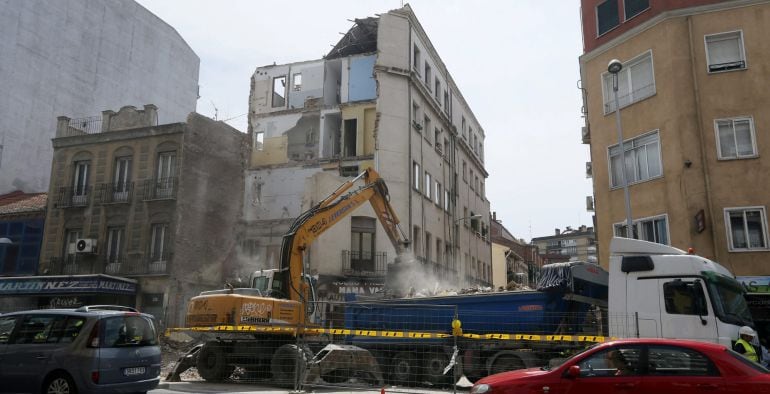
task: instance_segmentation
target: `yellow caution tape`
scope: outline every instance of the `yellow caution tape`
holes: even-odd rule
[[[218,325],[216,326],[181,328],[167,328],[165,333],[167,337],[173,332],[191,331],[196,332],[222,332],[245,333],[253,332],[284,333],[296,334],[298,332],[313,335],[327,334],[334,335],[350,335],[370,337],[395,338],[440,339],[453,338],[452,333],[434,332],[391,331],[377,330],[344,329],[311,327],[306,329],[290,326],[228,325]],[[464,333],[455,336],[469,339],[488,340],[505,340],[551,342],[603,342],[618,339],[614,337],[579,335],[550,335],[528,334],[489,333],[485,334]]]

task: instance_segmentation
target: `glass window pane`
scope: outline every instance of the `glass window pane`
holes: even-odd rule
[[[626,178],[628,183],[632,183],[638,181],[637,173],[636,168],[634,156],[635,152],[629,150],[626,146],[625,159],[625,164],[626,170],[625,174],[627,178]]]
[[[638,151],[636,156],[637,160],[637,169],[638,173],[637,174],[639,180],[649,179],[650,175],[648,169],[647,160],[647,156],[646,147],[641,147]]]
[[[647,145],[646,150],[646,154],[647,158],[646,162],[648,167],[648,174],[649,178],[661,176],[662,172],[660,154],[660,145],[658,141]]]
[[[736,140],[738,156],[750,156],[754,154],[754,150],[751,133],[750,122],[747,120],[736,120],[734,123],[734,131]]]
[[[729,158],[736,157],[736,149],[735,145],[734,132],[732,126],[732,122],[728,121],[719,121],[717,124],[718,132],[719,136],[720,152],[721,157],[725,158]]]
[[[617,0],[609,0],[597,6],[598,35],[602,35],[619,24],[619,13]]]
[[[655,222],[656,231],[658,239],[655,241],[662,244],[668,244],[667,230],[666,221],[665,219],[656,219]]]
[[[612,187],[618,187],[622,186],[623,182],[620,161],[620,155],[616,155],[611,158],[611,172],[612,170],[611,179]]]
[[[744,230],[744,226],[743,213],[739,211],[734,211],[729,213],[730,222],[730,226],[733,244],[733,248],[738,249],[747,248],[747,243]]]
[[[746,223],[748,231],[748,240],[749,238],[748,246],[751,248],[765,248],[765,243],[762,222],[761,212],[756,210],[751,211],[746,211],[745,215],[746,217]]]
[[[677,347],[650,347],[648,353],[648,374],[655,376],[709,376],[718,374],[715,368],[707,357],[693,350]]]
[[[624,0],[625,10],[625,20],[629,19],[645,10],[649,7],[649,0]]]

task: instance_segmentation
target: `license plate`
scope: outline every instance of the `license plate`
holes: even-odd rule
[[[124,369],[124,375],[127,376],[132,376],[141,375],[145,374],[145,367],[130,367],[132,368],[128,368]]]

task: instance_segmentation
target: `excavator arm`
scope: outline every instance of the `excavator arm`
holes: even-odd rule
[[[393,208],[390,204],[388,190],[384,181],[375,170],[368,168],[355,178],[346,182],[335,191],[298,217],[284,236],[282,242],[280,271],[286,274],[285,279],[281,285],[283,294],[288,295],[290,299],[303,303],[307,298],[307,286],[303,280],[303,253],[310,244],[323,233],[359,207],[368,201],[376,213],[382,225],[395,248],[398,256],[402,253],[409,241],[399,225],[399,221]],[[349,193],[355,182],[363,178],[365,182],[363,186]]]

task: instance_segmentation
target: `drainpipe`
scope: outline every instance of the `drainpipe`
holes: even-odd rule
[[[716,218],[714,214],[714,207],[711,192],[709,166],[707,161],[706,152],[704,131],[702,125],[702,118],[700,94],[697,76],[696,77],[695,53],[693,43],[692,18],[688,15],[687,20],[688,24],[689,48],[691,72],[694,90],[694,94],[696,114],[696,126],[699,137],[700,158],[702,165],[702,174],[704,178],[704,184],[707,203],[707,207],[712,223],[710,227],[711,236],[715,259],[717,261],[722,261],[717,243]],[[728,261],[732,272],[735,272],[732,262]]]
[[[412,72],[410,71],[409,77],[407,82],[408,86],[408,99],[406,104],[409,121],[407,127],[408,152],[406,193],[408,204],[408,219],[409,227],[407,230],[407,234],[412,238],[411,246],[413,253],[415,253],[414,246],[412,196],[412,186],[414,181],[410,182],[413,171],[412,141],[411,140],[412,132],[411,130],[413,122],[416,121],[413,117],[412,108]],[[414,61],[412,58],[413,57],[411,36],[412,26],[408,19],[409,35],[407,51],[408,51],[409,64],[410,70]]]

